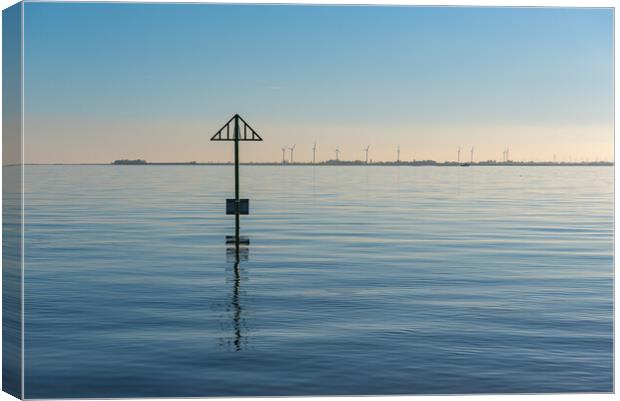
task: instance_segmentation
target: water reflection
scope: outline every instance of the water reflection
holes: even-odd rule
[[[226,263],[238,264],[240,262],[247,262],[249,259],[249,247],[240,245],[238,249],[234,246],[227,247],[226,252]]]
[[[231,303],[233,336],[232,343],[235,352],[241,351],[244,338],[243,334],[242,311],[241,295],[240,291],[241,279],[241,270],[240,261],[248,261],[249,257],[249,240],[241,240],[238,238],[233,242],[226,241],[228,246],[226,250],[227,262],[233,262],[233,283]],[[230,340],[228,344],[230,347]]]

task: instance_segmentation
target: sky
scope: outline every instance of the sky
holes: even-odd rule
[[[105,163],[124,158],[158,161],[232,161],[231,143],[209,141],[210,137],[237,112],[260,133],[264,141],[241,144],[241,161],[281,161],[283,147],[295,146],[295,161],[311,161],[313,144],[317,142],[317,160],[335,159],[335,147],[341,148],[340,159],[364,159],[364,148],[369,145],[371,160],[394,160],[399,145],[401,160],[456,160],[459,145],[462,159],[469,159],[472,146],[475,160],[500,160],[507,145],[512,160],[613,160],[613,10],[606,8],[495,8],[471,7],[245,5],[183,4],[47,3],[25,3],[24,53],[25,161],[29,163]]]

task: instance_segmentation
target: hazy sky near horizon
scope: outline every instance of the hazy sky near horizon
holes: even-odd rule
[[[458,146],[462,147],[461,159],[468,159],[471,146],[476,160],[501,159],[504,147],[510,146],[510,158],[518,160],[584,160],[613,159],[613,11],[609,9],[561,8],[483,8],[441,7],[229,5],[190,4],[32,3],[25,4],[24,98],[25,102],[25,161],[30,163],[63,162],[107,162],[122,158],[141,158],[151,161],[231,161],[232,144],[209,142],[210,137],[235,113],[241,114],[261,135],[265,142],[242,144],[242,161],[281,161],[282,147],[296,144],[295,161],[311,160],[313,142],[317,142],[319,160],[334,158],[336,145],[342,150],[341,159],[364,159],[363,148],[370,144],[370,159],[395,160],[397,144],[401,146],[401,159],[455,160]]]

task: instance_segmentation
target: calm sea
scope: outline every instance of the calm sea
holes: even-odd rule
[[[250,199],[251,215],[242,217],[241,231],[252,243],[238,255],[226,249],[225,236],[234,233],[234,217],[225,215],[225,198],[234,195],[232,166],[26,166],[25,297],[25,394],[27,398],[142,396],[217,396],[272,395],[593,392],[613,392],[613,167],[381,167],[241,166],[241,195]]]

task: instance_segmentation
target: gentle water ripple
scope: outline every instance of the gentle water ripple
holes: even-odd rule
[[[608,392],[613,391],[613,169],[608,167],[481,167],[459,168],[415,167],[242,167],[241,195],[251,198],[251,215],[242,217],[242,233],[252,239],[248,257],[237,269],[226,253],[224,237],[233,233],[233,217],[224,215],[224,199],[233,193],[231,166],[26,166],[26,263],[25,346],[26,397],[198,396],[551,392],[567,391]]]

